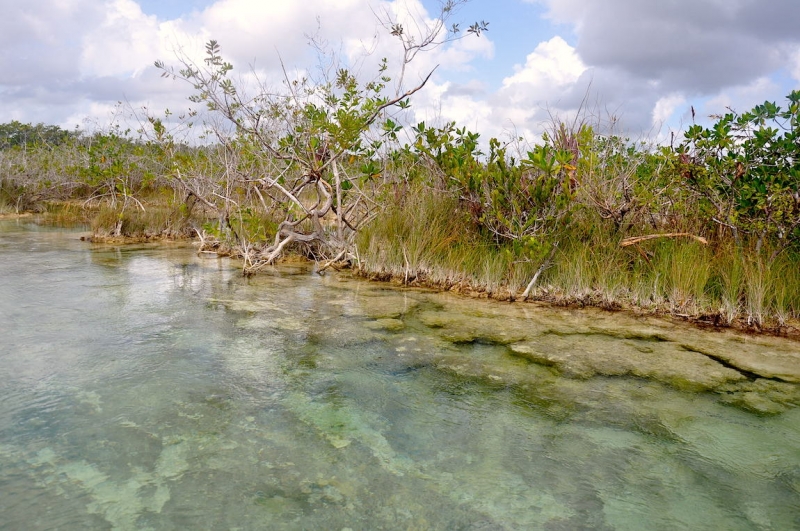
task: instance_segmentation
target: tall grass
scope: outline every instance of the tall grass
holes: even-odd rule
[[[787,254],[781,254],[774,260],[768,260],[762,255],[752,256],[743,260],[744,296],[747,321],[760,327],[769,319],[774,319],[779,326],[785,326],[789,319],[800,317],[800,273],[797,266],[798,262]]]
[[[772,289],[772,298],[770,302],[770,311],[775,317],[780,326],[785,326],[790,319],[800,317],[800,269],[797,264],[797,260],[792,260],[788,255],[782,254],[770,266],[770,278]]]
[[[16,212],[15,207],[0,193],[0,215],[11,214]]]
[[[374,221],[359,232],[356,242],[361,270],[372,275],[387,276],[406,283],[424,283],[445,287],[463,283],[473,289],[495,292],[504,289],[514,293],[523,287],[535,270],[535,266],[523,263],[508,249],[496,244],[475,230],[468,215],[460,208],[458,200],[452,195],[421,186],[407,191],[403,200],[387,207]]]
[[[783,252],[773,263],[740,246],[705,244],[686,237],[660,238],[622,247],[623,234],[613,226],[590,216],[575,218],[558,233],[550,236],[549,244],[559,243],[551,265],[541,278],[533,296],[568,303],[574,302],[616,307],[630,306],[697,317],[709,315],[725,325],[741,320],[754,326],[783,325],[800,316],[800,270],[797,256]],[[403,200],[393,204],[358,234],[356,242],[362,272],[379,277],[443,287],[460,284],[486,292],[520,294],[540,264],[515,254],[513,246],[497,243],[474,226],[454,195],[419,187],[408,190]]]
[[[742,245],[738,246],[732,245],[719,246],[713,261],[714,297],[710,304],[716,304],[724,322],[730,324],[741,318],[751,325],[760,326],[770,323],[785,326],[789,321],[800,316],[800,268],[798,268],[798,257],[787,252],[779,254],[773,261],[767,257],[772,250],[763,250],[761,254]]]
[[[745,281],[744,259],[740,249],[733,245],[722,246],[718,251],[714,260],[714,268],[718,282],[716,295],[719,301],[720,315],[728,325],[738,318],[742,311],[742,301],[744,297]]]
[[[143,238],[160,237],[177,238],[193,236],[195,227],[200,227],[205,220],[201,212],[197,212],[189,215],[181,207],[162,202],[150,203],[145,209],[134,206],[123,209],[119,205],[113,206],[107,203],[101,204],[97,210],[90,216],[90,225],[94,234],[101,237],[111,237],[120,236],[132,238]]]
[[[666,304],[671,312],[698,314],[709,304],[708,286],[712,271],[711,252],[704,246],[696,242],[670,241],[648,242],[625,249],[620,246],[620,239],[615,233],[595,231],[590,241],[570,240],[559,254],[557,262],[547,280],[565,299],[582,300],[612,305],[627,303],[645,307],[662,307]]]
[[[769,267],[760,257],[755,257],[744,261],[745,291],[745,305],[748,322],[760,326],[764,323],[767,312],[768,304],[767,299],[771,282]]]
[[[78,201],[52,201],[46,203],[44,207],[44,216],[42,221],[50,225],[66,227],[87,224],[92,217],[97,212],[96,208],[89,207]]]
[[[544,279],[559,293],[569,300],[590,301],[604,304],[614,305],[629,297],[630,283],[629,258],[625,250],[619,246],[620,237],[617,231],[598,220],[582,218],[575,221],[557,236],[559,243],[559,249],[552,269]]]
[[[706,246],[694,241],[667,241],[660,251],[660,259],[659,263],[666,278],[666,284],[668,288],[668,296],[672,311],[693,314],[701,312],[707,305],[707,293],[706,289],[711,275],[711,254]]]
[[[361,266],[374,273],[383,273],[402,278],[407,282],[420,276],[440,280],[444,270],[451,269],[454,274],[460,269],[454,265],[448,269],[447,264],[454,264],[462,258],[463,248],[468,243],[469,235],[465,230],[463,216],[459,215],[457,203],[451,198],[433,193],[429,194],[416,192],[407,194],[402,202],[389,205],[372,224],[360,231],[356,241]]]

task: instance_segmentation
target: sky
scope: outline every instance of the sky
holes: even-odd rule
[[[486,137],[534,139],[555,120],[571,120],[578,115],[634,137],[665,139],[694,122],[709,123],[709,116],[733,110],[745,111],[766,100],[781,102],[790,91],[800,88],[800,0],[472,0],[459,6],[449,21],[465,28],[475,21],[487,20],[489,30],[479,38],[469,35],[416,56],[404,75],[404,88],[411,87],[437,66],[428,84],[413,97],[411,121],[440,124],[451,120]],[[101,128],[126,114],[123,109],[146,109],[156,115],[168,108],[176,117],[193,106],[187,99],[192,89],[186,83],[162,78],[153,64],[157,59],[176,65],[178,56],[201,61],[205,42],[215,38],[243,83],[258,77],[266,86],[279,86],[284,76],[281,65],[292,75],[319,76],[319,56],[309,44],[312,39],[365,79],[374,78],[379,58],[389,59],[389,72],[397,81],[402,47],[379,22],[389,17],[402,23],[408,33],[426,27],[439,12],[440,2],[433,0],[0,0],[0,124],[14,120],[84,129]]]

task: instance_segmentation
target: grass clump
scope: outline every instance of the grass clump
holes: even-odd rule
[[[455,286],[468,286],[473,290],[496,293],[502,289],[514,292],[524,286],[529,268],[520,268],[512,251],[507,247],[500,246],[480,234],[472,224],[469,215],[461,207],[458,199],[449,194],[422,186],[417,186],[406,191],[402,200],[389,206],[371,223],[360,231],[356,239],[359,268],[370,276],[395,279],[405,284],[425,284],[449,289]]]

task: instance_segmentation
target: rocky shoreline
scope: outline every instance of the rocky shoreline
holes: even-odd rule
[[[402,346],[398,351],[412,363],[435,366],[439,369],[497,384],[536,388],[569,386],[566,382],[579,382],[602,378],[631,377],[663,384],[681,391],[716,393],[722,402],[760,414],[778,414],[800,405],[800,344],[794,340],[762,334],[758,335],[730,329],[713,332],[692,327],[683,322],[625,312],[611,312],[596,308],[557,307],[546,303],[512,304],[487,299],[478,304],[467,298],[440,291],[411,289],[408,298],[401,292],[390,296],[376,282],[359,294],[359,309],[365,318],[365,340],[372,340],[371,331],[398,332],[420,327],[437,339],[435,344],[415,344],[413,349]],[[458,352],[465,345],[499,347],[505,353],[501,358],[466,356]],[[359,282],[344,272],[341,282]],[[434,310],[427,307],[431,301],[436,304]]]

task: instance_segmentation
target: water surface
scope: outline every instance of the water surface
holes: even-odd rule
[[[4,220],[0,231],[0,530],[21,529],[553,529],[800,529],[800,416],[796,383],[745,375],[699,354],[681,366],[699,366],[693,373],[658,364],[662,358],[711,349],[746,349],[779,355],[796,349],[795,343],[686,331],[686,338],[672,341],[675,327],[620,316],[466,300],[422,291],[399,291],[334,275],[319,276],[303,266],[287,266],[247,280],[230,260],[197,256],[189,245],[99,246],[80,241],[78,233]],[[629,364],[612,356],[628,352],[642,356]]]

